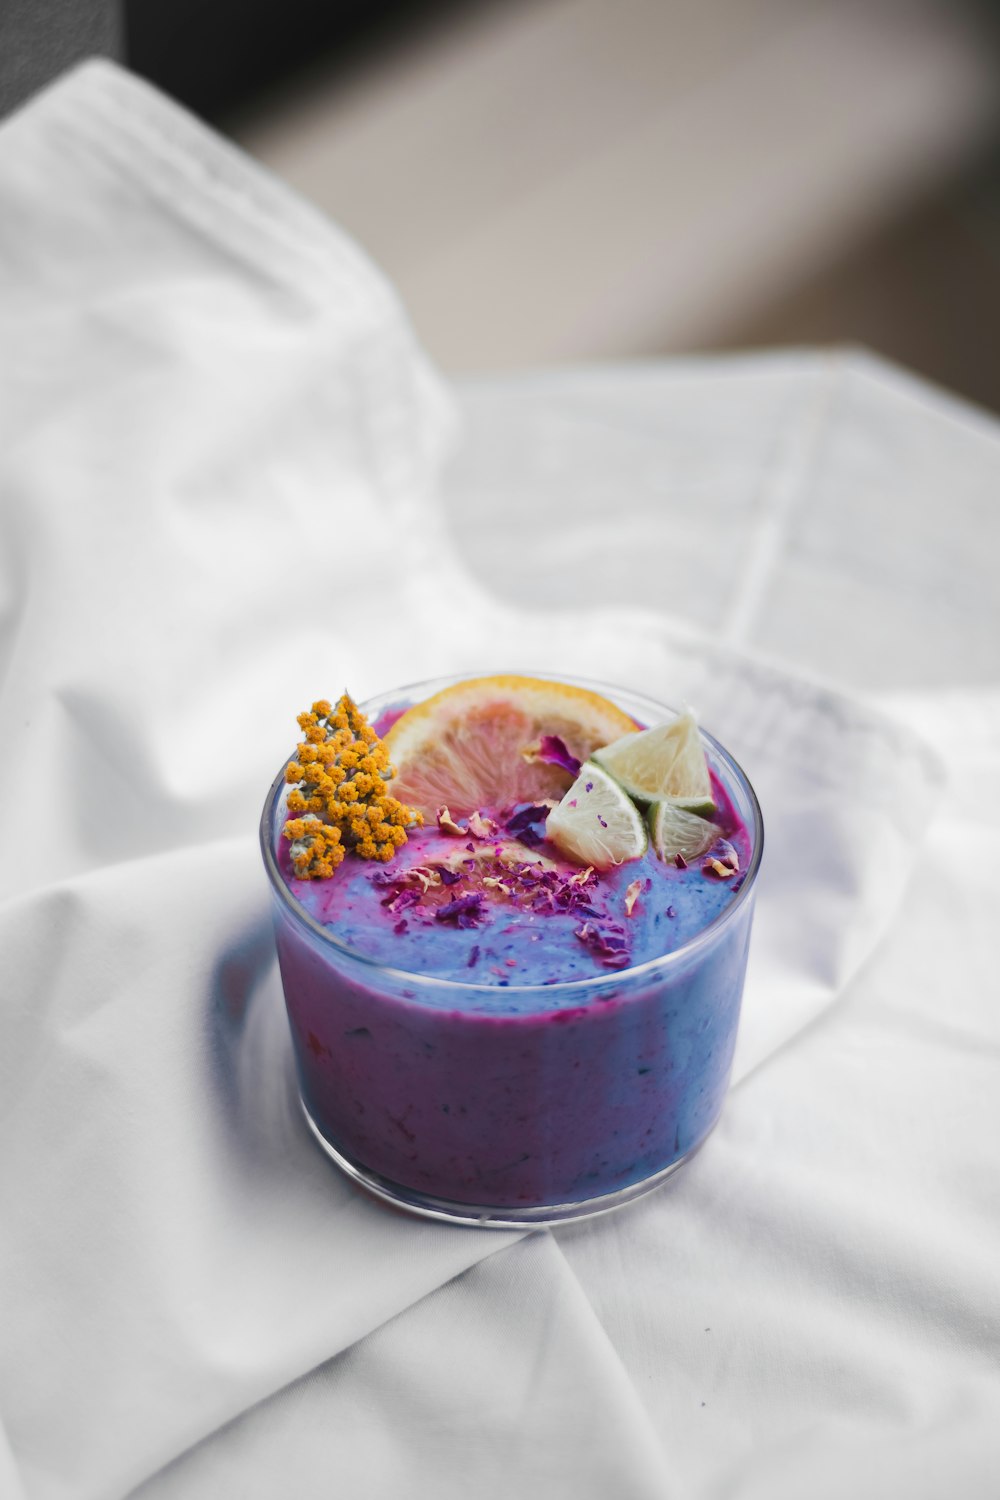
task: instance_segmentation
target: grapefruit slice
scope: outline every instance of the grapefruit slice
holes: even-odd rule
[[[524,753],[544,735],[559,736],[576,760],[585,761],[593,750],[637,729],[634,721],[611,702],[593,691],[571,685],[523,676],[503,675],[466,680],[447,688],[404,712],[383,739],[396,774],[391,783],[392,796],[432,817],[443,804],[457,817],[479,809],[508,809],[520,803],[561,799],[574,776],[559,765],[526,758]]]

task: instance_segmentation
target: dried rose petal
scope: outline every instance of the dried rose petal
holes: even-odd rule
[[[739,856],[733,844],[724,838],[720,838],[714,843],[709,851],[709,855],[730,866],[733,871],[739,871]]]
[[[602,932],[591,923],[585,922],[581,927],[575,930],[575,935],[599,960],[606,967],[618,968],[626,966],[630,961],[625,937],[614,932]]]
[[[483,817],[479,811],[473,811],[468,818],[468,831],[476,838],[486,840],[494,839],[499,831],[499,825],[491,819]]]
[[[575,777],[580,772],[581,762],[570,751],[562,738],[557,735],[543,735],[538,742],[522,751],[522,756],[529,762],[540,762],[559,766]]]
[[[447,806],[443,806],[437,809],[437,825],[442,832],[453,836],[467,836],[467,830],[463,828],[453,819]]]
[[[385,899],[382,904],[386,906],[388,911],[394,915],[408,907],[416,904],[420,901],[421,893],[412,887],[405,887],[400,889],[393,895]]]
[[[637,879],[630,883],[625,892],[625,905],[626,915],[631,918],[634,906],[643,888],[643,882]]]
[[[702,867],[704,873],[711,874],[720,879],[729,879],[739,871],[739,859],[737,851],[727,839],[719,838],[712,846]]]
[[[514,814],[505,824],[505,830],[515,838],[523,842],[527,842],[524,837],[525,832],[536,832],[535,825],[543,826],[550,810],[550,806],[546,803],[539,803],[526,806]],[[536,841],[540,843],[540,839],[536,834]]]
[[[467,892],[440,906],[435,913],[435,921],[442,922],[455,921],[457,925],[464,926],[472,925],[475,921],[482,918],[482,905],[484,898],[482,892]]]

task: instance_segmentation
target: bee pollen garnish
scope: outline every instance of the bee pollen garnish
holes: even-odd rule
[[[363,713],[345,691],[334,707],[326,700],[315,701],[311,710],[297,716],[304,738],[285,770],[285,779],[292,787],[286,805],[292,816],[283,827],[283,836],[291,842],[290,855],[295,876],[302,879],[328,879],[350,851],[362,858],[388,862],[407,841],[406,829],[423,823],[421,814],[390,796],[385,783],[394,775],[386,749]]]

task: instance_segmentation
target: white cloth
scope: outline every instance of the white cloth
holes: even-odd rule
[[[987,424],[853,357],[791,356],[446,391],[420,355],[390,288],[340,234],[183,114],[108,64],[68,76],[0,130],[0,401],[2,732],[0,743],[0,1486],[27,1500],[296,1495],[740,1496],[856,1493],[983,1496],[998,1454],[996,1008],[984,920],[1000,883],[991,863],[989,782],[999,756],[996,703],[910,696],[888,715],[774,662],[836,672],[826,520],[840,516],[844,578],[861,554],[887,572],[905,539],[912,580],[946,565],[890,490],[859,555],[855,512],[874,468],[869,430],[848,420],[866,384],[892,391],[896,452],[933,486],[933,455],[946,452],[952,517],[970,505],[994,547],[999,525],[981,498],[998,462]],[[764,803],[768,842],[733,1094],[714,1138],[675,1185],[605,1220],[526,1237],[421,1223],[365,1199],[320,1157],[299,1119],[254,831],[261,802],[307,701],[348,684],[358,696],[435,672],[506,666],[583,672],[691,702],[745,764]],[[814,572],[797,594],[785,584],[792,539]],[[842,663],[868,643],[841,609]],[[898,589],[917,654],[922,599]],[[981,546],[952,539],[966,569],[985,568]],[[912,666],[877,685],[935,686]],[[808,503],[820,451],[825,511]],[[951,445],[926,436],[936,410]]]

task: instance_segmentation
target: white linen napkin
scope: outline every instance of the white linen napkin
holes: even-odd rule
[[[460,437],[448,394],[418,349],[392,290],[344,236],[159,96],[106,63],[71,74],[0,129],[0,482],[3,496],[0,919],[0,1414],[18,1482],[29,1500],[121,1496],[199,1440],[365,1335],[513,1238],[417,1222],[367,1201],[311,1145],[298,1113],[254,829],[266,788],[294,738],[294,713],[346,684],[358,696],[438,672],[502,667],[581,672],[694,704],[747,768],[765,806],[767,848],[737,1071],[742,1076],[832,1001],[888,925],[938,787],[937,763],[915,735],[829,691],[710,641],[680,618],[601,608],[572,614],[504,608],[465,575],[448,540],[435,485],[444,454]]]

